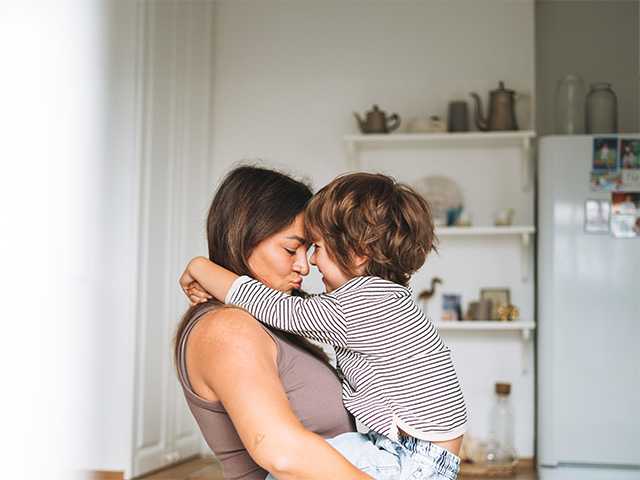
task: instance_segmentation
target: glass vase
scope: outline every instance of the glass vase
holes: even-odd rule
[[[592,84],[586,100],[586,127],[587,133],[594,134],[613,133],[617,133],[617,98],[609,83],[601,82]]]
[[[585,115],[584,111],[585,101],[585,89],[584,82],[580,76],[571,74],[558,81],[555,96],[555,105],[556,111],[555,122],[555,129],[556,133],[569,135],[585,133]]]

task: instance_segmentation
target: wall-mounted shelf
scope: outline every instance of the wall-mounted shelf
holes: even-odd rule
[[[528,260],[527,249],[531,243],[531,236],[535,234],[536,230],[534,226],[508,226],[502,227],[486,226],[484,227],[440,227],[436,228],[436,234],[440,237],[485,236],[519,236],[522,248],[521,257],[521,264],[522,280],[527,281],[529,277],[529,264]]]
[[[526,189],[532,185],[530,164],[532,156],[531,142],[536,136],[535,131],[528,130],[524,131],[488,132],[433,133],[429,134],[393,134],[345,135],[344,138],[351,167],[357,170],[362,169],[359,152],[367,148],[389,148],[414,145],[420,148],[487,148],[522,147],[522,188]]]
[[[455,330],[460,331],[520,331],[522,334],[523,340],[529,340],[531,332],[536,329],[535,322],[523,321],[517,320],[519,321],[504,322],[500,321],[441,321],[436,324],[436,327],[441,331],[451,331]]]
[[[466,227],[436,227],[436,233],[441,236],[482,236],[505,235],[521,235],[523,238],[535,233],[535,226],[528,226],[486,226],[478,227],[474,226]]]

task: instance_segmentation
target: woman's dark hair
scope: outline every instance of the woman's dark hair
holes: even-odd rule
[[[209,259],[239,275],[255,276],[249,266],[248,259],[258,244],[290,225],[298,214],[302,213],[313,194],[308,186],[284,174],[273,170],[251,166],[241,166],[230,171],[220,185],[210,206],[207,219],[207,234]],[[179,365],[179,343],[186,327],[192,318],[203,311],[221,307],[221,302],[210,301],[205,303],[192,306],[184,315],[177,329],[174,350],[176,365]],[[321,348],[296,335],[283,332],[279,332],[288,340],[324,361],[329,361]]]

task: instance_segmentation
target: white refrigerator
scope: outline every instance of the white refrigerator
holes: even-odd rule
[[[540,138],[538,154],[538,247],[537,420],[537,458],[541,480],[595,480],[640,479],[640,238],[615,238],[609,233],[586,233],[585,228],[585,205],[587,200],[611,200],[610,192],[592,190],[590,174],[593,168],[594,137],[640,138],[640,134],[594,136],[549,136]]]

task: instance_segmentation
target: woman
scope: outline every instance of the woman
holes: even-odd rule
[[[191,308],[185,315],[177,331],[175,353],[179,377],[188,404],[208,444],[222,463],[226,479],[263,480],[269,471],[280,480],[293,479],[371,478],[351,464],[323,439],[353,430],[353,423],[341,403],[340,383],[321,350],[298,337],[268,330],[246,312],[210,301]],[[209,210],[207,232],[210,259],[239,274],[252,275],[273,288],[296,294],[308,269],[302,212],[312,193],[307,186],[277,172],[253,167],[240,167],[229,173],[218,190]]]

